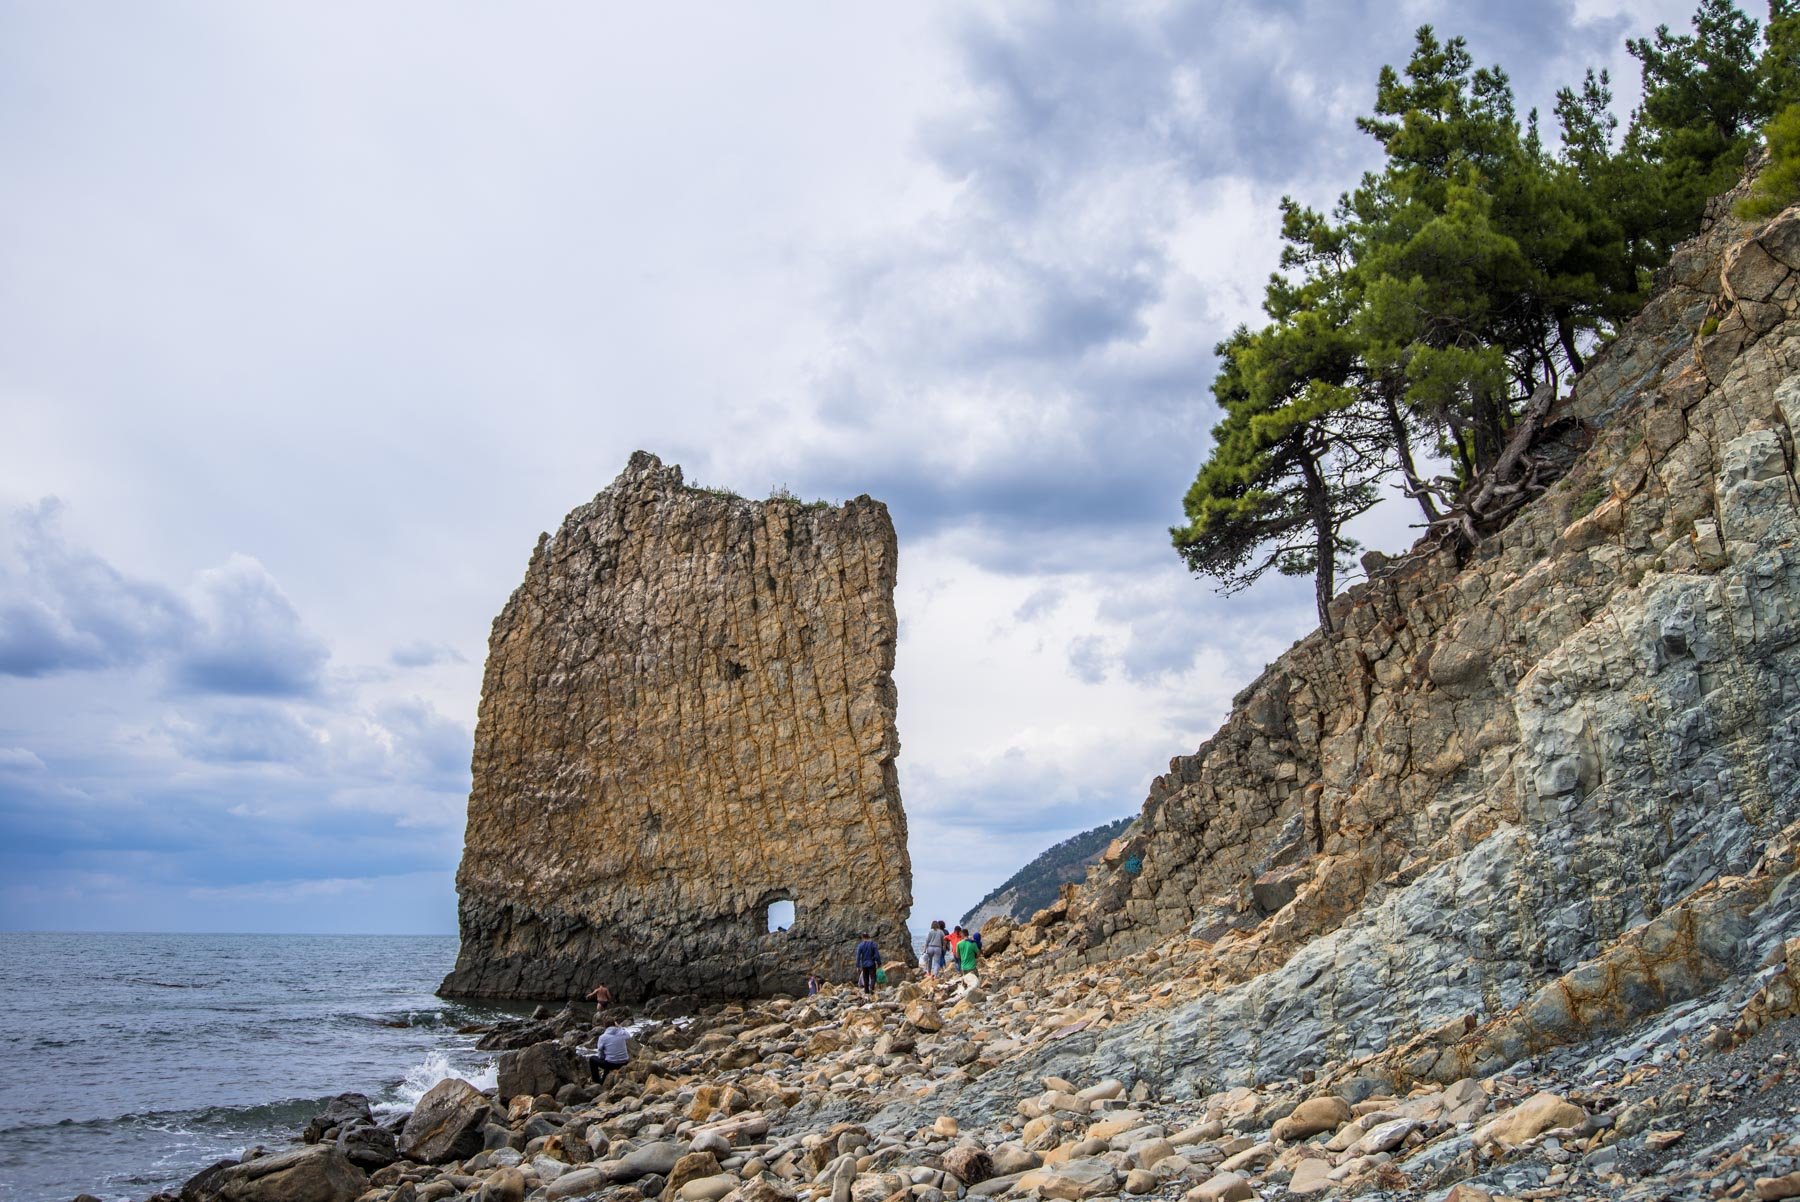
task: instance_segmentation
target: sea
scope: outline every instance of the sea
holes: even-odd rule
[[[114,1202],[173,1188],[213,1161],[258,1145],[288,1144],[332,1096],[362,1091],[385,1113],[408,1109],[433,1083],[457,1075],[483,1088],[494,1084],[494,1061],[457,1028],[527,1012],[529,1008],[464,1005],[433,996],[457,956],[455,937],[45,933],[0,932],[0,1164],[0,1201],[67,1202],[83,1192]]]

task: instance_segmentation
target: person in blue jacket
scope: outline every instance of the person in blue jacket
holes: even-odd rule
[[[859,985],[867,993],[874,993],[880,961],[880,954],[877,944],[868,933],[862,935],[855,954]]]

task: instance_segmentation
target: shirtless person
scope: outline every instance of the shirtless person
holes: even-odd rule
[[[604,1008],[610,1006],[614,1000],[609,988],[603,984],[599,984],[584,998],[595,1003],[597,1008]]]

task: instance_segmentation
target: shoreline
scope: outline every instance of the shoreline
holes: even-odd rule
[[[1634,1027],[1517,1062],[1485,1078],[1399,1086],[1380,1057],[1331,1062],[1301,1077],[1209,1091],[1197,1070],[1172,1065],[1174,1085],[1153,1085],[1149,1074],[1100,1075],[1109,1039],[1167,1022],[1180,1002],[1131,964],[1062,977],[1016,953],[996,956],[974,977],[884,986],[871,1000],[839,984],[814,997],[720,1003],[643,1029],[628,1067],[595,1086],[572,1050],[598,1031],[586,1006],[492,1025],[479,1044],[497,1056],[496,1084],[483,1092],[449,1078],[428,1092],[410,1117],[380,1121],[343,1097],[310,1124],[311,1142],[283,1145],[241,1164],[219,1166],[148,1202],[517,1202],[591,1198],[622,1202],[917,1202],[984,1197],[1076,1201],[1117,1196],[1185,1202],[1353,1197],[1481,1202],[1487,1197],[1698,1198],[1723,1182],[1735,1197],[1800,1169],[1800,1134],[1788,1121],[1788,1106],[1800,1106],[1800,1018],[1776,1019],[1732,1049],[1707,1044],[1731,991],[1656,1014]],[[601,1017],[643,1019],[642,1012],[613,1007]],[[1163,966],[1176,979],[1187,965],[1172,954]]]

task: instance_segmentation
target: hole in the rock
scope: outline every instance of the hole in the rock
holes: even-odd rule
[[[767,929],[770,933],[783,932],[793,925],[795,914],[795,905],[791,899],[781,899],[769,903],[767,915]]]

